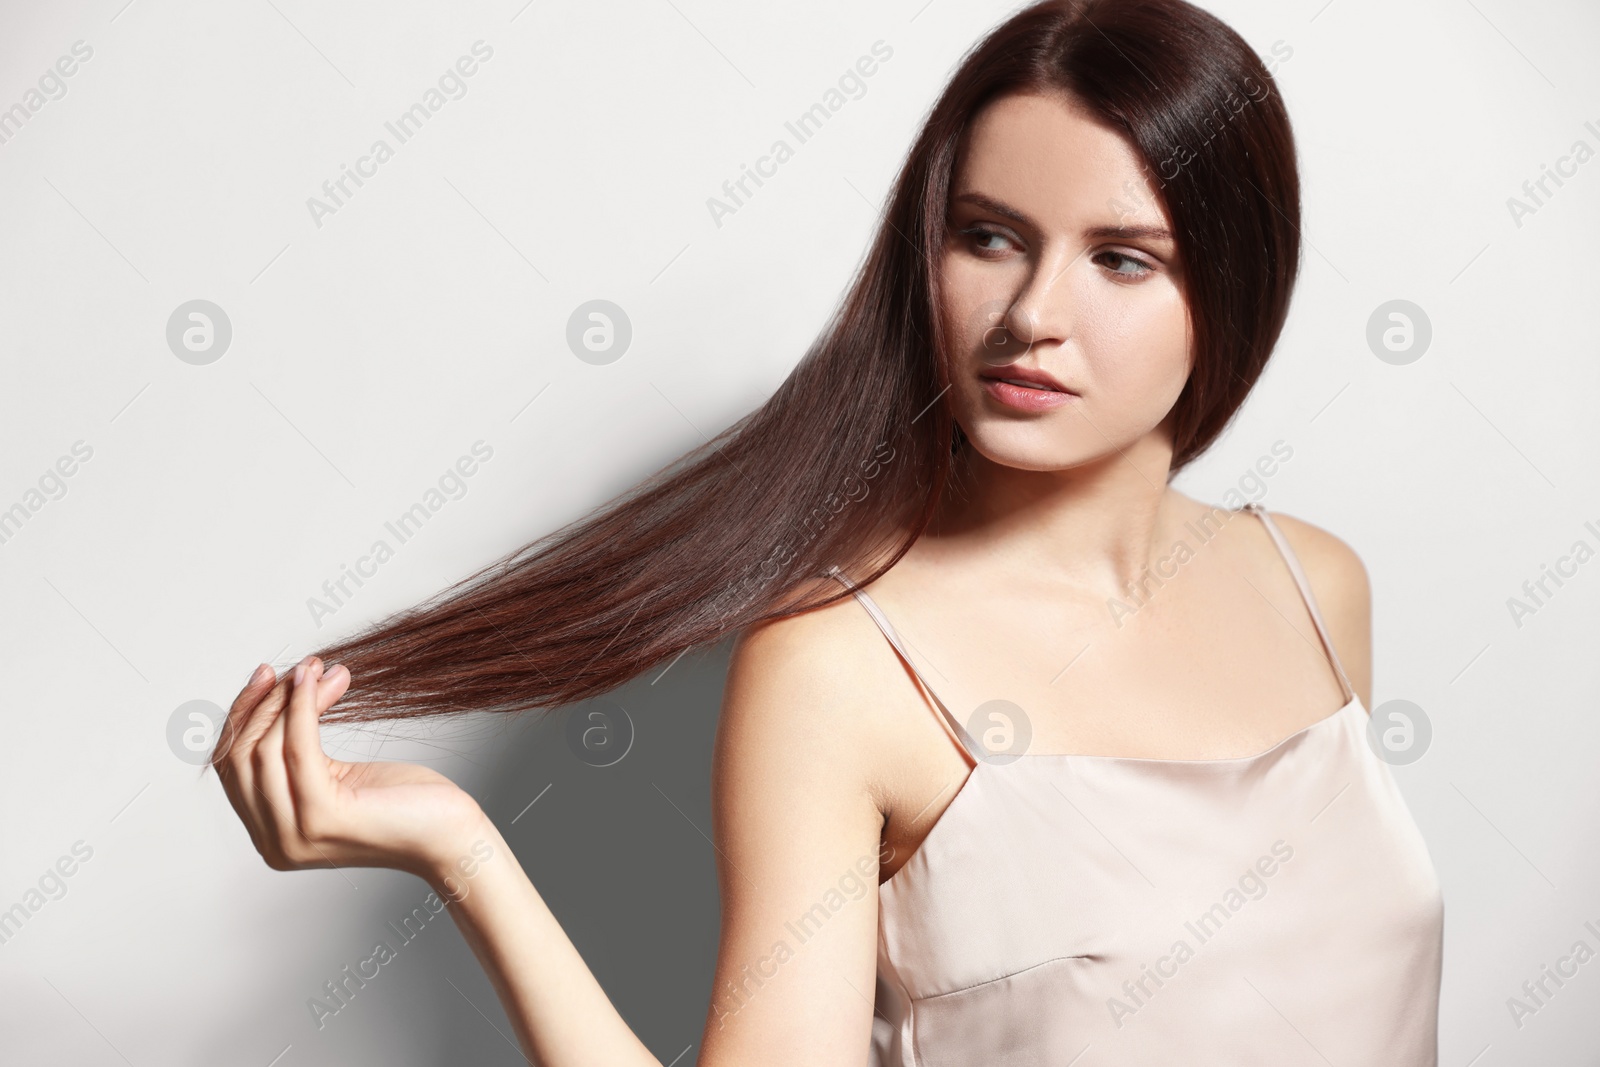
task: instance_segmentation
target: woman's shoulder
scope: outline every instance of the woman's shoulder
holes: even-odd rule
[[[1370,595],[1369,578],[1365,565],[1359,554],[1348,542],[1326,529],[1292,514],[1271,509],[1266,509],[1304,570],[1320,605],[1326,600],[1331,609],[1341,604],[1350,607],[1363,607],[1365,597]]]
[[[734,645],[734,661],[770,676],[774,672],[822,679],[836,679],[849,688],[862,679],[854,674],[864,665],[849,654],[876,628],[843,584],[832,578],[816,578],[791,591],[792,597],[810,600],[833,593],[844,594],[826,604],[750,625],[740,631]]]
[[[1366,701],[1370,682],[1372,631],[1372,590],[1368,571],[1358,551],[1344,539],[1325,528],[1289,513],[1267,508],[1269,518],[1281,534],[1304,573],[1314,601],[1351,682]],[[1262,523],[1254,519],[1252,524],[1260,529],[1255,537],[1255,551],[1260,554],[1261,566],[1283,567],[1282,557]]]
[[[1365,566],[1359,554],[1348,542],[1326,529],[1299,517],[1262,504],[1261,508],[1281,533],[1308,576],[1316,592],[1320,593],[1318,586],[1327,585],[1332,599],[1335,587],[1347,592],[1366,588],[1368,580]],[[1184,517],[1197,529],[1203,528],[1202,524],[1216,526],[1218,515],[1229,515],[1228,525],[1233,525],[1233,520],[1250,515],[1245,508],[1205,503],[1173,490],[1189,514]],[[1243,540],[1260,560],[1269,564],[1281,558],[1263,523],[1252,517],[1244,526],[1256,532]]]
[[[848,593],[837,601],[743,628],[734,641],[718,732],[720,746],[752,746],[824,762],[867,783],[872,790],[881,770],[874,756],[890,738],[886,680],[894,675],[884,669],[895,656],[863,608]],[[815,588],[846,588],[831,578]]]

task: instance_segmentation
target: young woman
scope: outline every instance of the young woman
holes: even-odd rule
[[[690,648],[737,633],[715,751],[714,814],[724,927],[700,1064],[817,1065],[1316,1063],[1418,1067],[1435,1062],[1443,902],[1425,846],[1385,765],[1365,739],[1370,688],[1369,589],[1361,561],[1335,536],[1250,501],[1212,508],[1168,487],[1171,477],[1213,443],[1258,378],[1282,327],[1298,265],[1299,194],[1290,126],[1268,70],[1236,33],[1183,0],[1042,2],[1014,16],[967,54],[914,143],[867,261],[830,326],[771,400],[707,446],[596,514],[483,570],[443,597],[307,658],[282,680],[264,665],[239,695],[214,763],[257,848],[275,870],[359,864],[411,870],[451,896],[467,856],[490,853],[451,912],[493,981],[529,1059],[546,1066],[656,1064],[610,1003],[494,827],[466,793],[422,766],[332,762],[319,744],[320,722],[558,706],[595,695]]]

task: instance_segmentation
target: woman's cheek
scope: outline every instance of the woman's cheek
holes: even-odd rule
[[[1096,408],[1104,415],[1115,415],[1123,431],[1140,432],[1159,422],[1175,403],[1187,378],[1187,357],[1182,333],[1163,328],[1143,329],[1103,339],[1093,346],[1091,381]]]
[[[1105,324],[1110,328],[1100,338],[1104,351],[1121,353],[1123,357],[1109,362],[1105,371],[1116,375],[1123,384],[1141,389],[1155,398],[1178,393],[1187,377],[1189,361],[1189,337],[1187,313],[1180,297],[1167,287],[1136,293],[1115,310],[1115,318]]]
[[[986,333],[1000,327],[1009,302],[1001,298],[999,293],[986,291],[980,283],[981,279],[970,279],[968,283],[950,293],[948,325],[951,337],[964,357],[969,359],[982,352]]]

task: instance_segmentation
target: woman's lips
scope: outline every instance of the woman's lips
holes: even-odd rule
[[[1076,394],[1040,387],[1018,385],[992,377],[983,377],[982,382],[985,393],[1004,406],[1023,411],[1038,411],[1049,410],[1076,399]]]

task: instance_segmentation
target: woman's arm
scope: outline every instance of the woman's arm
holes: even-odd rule
[[[703,1046],[701,1064],[777,1067],[853,1067],[867,1063],[874,1008],[878,914],[878,877],[883,810],[876,784],[883,744],[881,706],[862,668],[874,662],[860,654],[866,616],[848,602],[751,628],[735,644],[719,723],[713,767],[713,818],[721,895],[722,934]]]
[[[660,1067],[660,1062],[626,1024],[487,815],[469,833],[473,844],[483,843],[475,854],[461,837],[454,862],[439,856],[426,878],[442,900],[452,901],[447,908],[493,984],[526,1058],[542,1067],[575,1067],[599,1063],[621,1067]],[[476,856],[487,853],[490,858],[479,863]]]
[[[721,884],[722,928],[717,966],[700,1057],[700,1067],[862,1065],[868,1053],[875,981],[880,812],[865,785],[870,749],[839,639],[820,618],[804,616],[765,625],[743,634],[734,649],[718,731],[713,784],[713,835]],[[449,909],[490,978],[530,1060],[545,1067],[659,1065],[621,1017],[489,819],[470,832],[490,846],[491,860],[458,870],[441,857],[427,879],[444,900],[466,894]],[[464,836],[454,851],[467,856]]]

